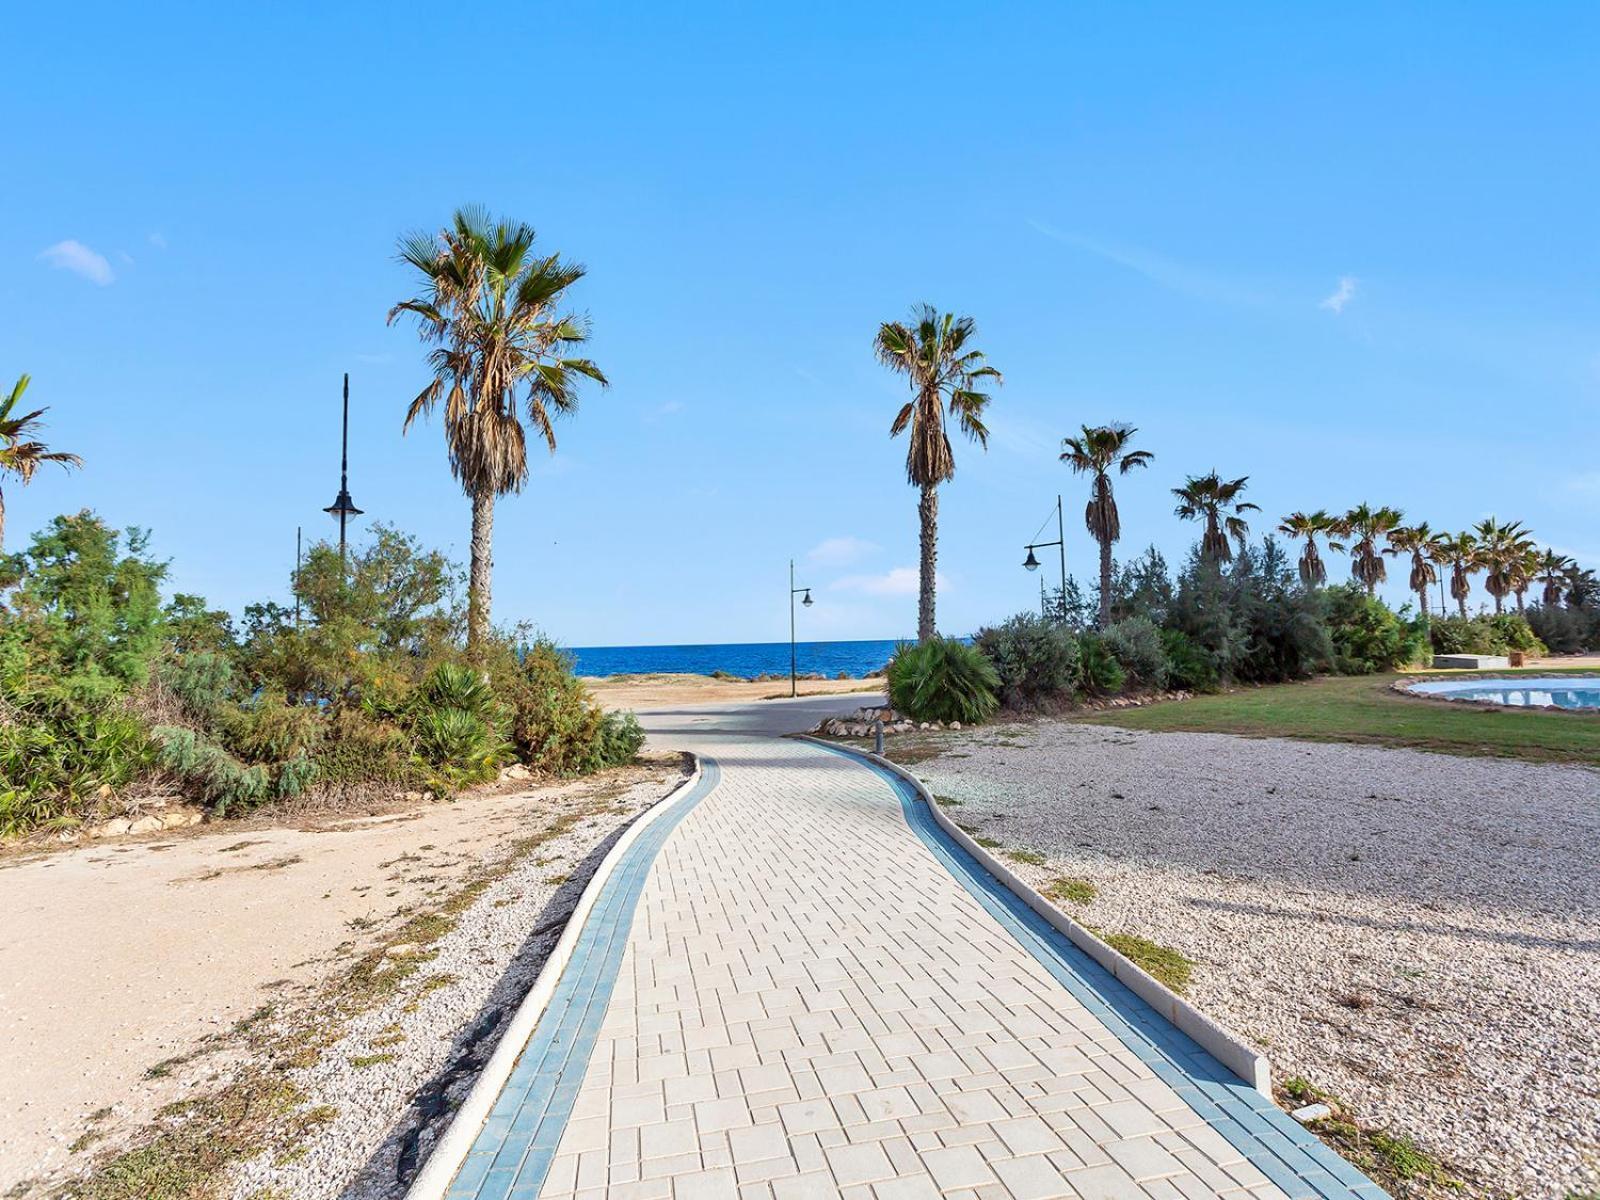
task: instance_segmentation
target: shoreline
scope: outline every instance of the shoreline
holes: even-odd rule
[[[642,711],[669,706],[785,699],[789,697],[790,688],[788,675],[759,677],[754,679],[698,674],[647,673],[579,677],[597,703],[607,710],[629,709]],[[882,675],[863,678],[799,678],[796,689],[800,697],[860,693],[864,695],[882,694],[886,685]]]

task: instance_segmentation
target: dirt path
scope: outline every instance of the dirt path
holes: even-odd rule
[[[585,678],[584,683],[599,703],[608,709],[637,709],[641,711],[675,706],[750,702],[789,696],[789,680],[750,681],[691,674],[643,674]],[[882,694],[884,682],[880,677],[867,679],[799,680],[797,689],[800,695],[811,696],[861,692],[864,704],[870,702],[869,693]]]
[[[663,792],[679,777],[675,760],[539,790],[472,798],[373,817],[317,820],[278,826],[227,826],[190,835],[92,846],[0,862],[0,1082],[0,1110],[7,1113],[6,1136],[0,1139],[0,1189],[57,1170],[72,1157],[71,1146],[89,1128],[137,1126],[195,1082],[192,1073],[165,1066],[231,1029],[281,993],[322,979],[366,950],[414,910],[449,895],[468,873],[506,853],[514,839],[547,826],[568,811],[658,777]]]

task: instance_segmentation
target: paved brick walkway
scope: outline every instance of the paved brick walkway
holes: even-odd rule
[[[562,1036],[558,1057],[531,1046],[448,1195],[476,1200],[560,1197],[780,1200],[833,1196],[878,1200],[941,1196],[964,1199],[1382,1196],[1379,1190],[1312,1141],[1241,1083],[1227,1087],[1192,1054],[1208,1086],[1196,1087],[1185,1064],[1138,1038],[1084,979],[1053,973],[971,881],[964,883],[908,822],[898,790],[864,765],[802,742],[708,736],[699,740],[722,776],[637,865],[636,911],[610,905],[616,954],[607,977],[602,951],[590,954],[581,987],[592,998],[587,1040]],[[544,1116],[565,1088],[560,1118]]]

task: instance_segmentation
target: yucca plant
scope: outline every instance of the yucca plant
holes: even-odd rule
[[[936,637],[915,644],[899,646],[888,668],[888,691],[893,708],[917,720],[976,724],[990,717],[998,707],[999,676],[979,649],[956,639]]]

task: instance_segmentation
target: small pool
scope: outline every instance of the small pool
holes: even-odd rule
[[[1443,699],[1472,701],[1520,707],[1552,707],[1566,709],[1600,710],[1600,675],[1587,676],[1459,679],[1422,681],[1410,684],[1407,689],[1415,694]]]

